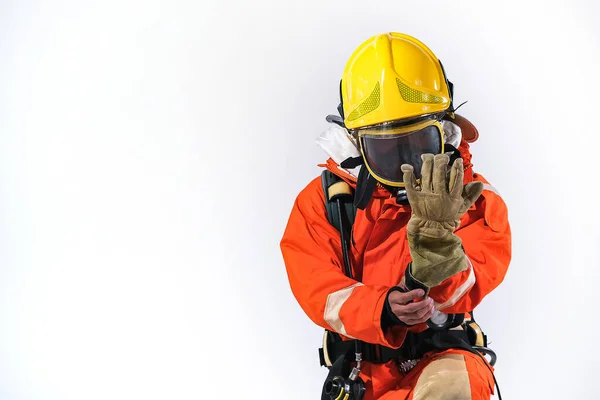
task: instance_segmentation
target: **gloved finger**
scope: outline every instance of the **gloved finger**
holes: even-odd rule
[[[408,164],[404,164],[400,166],[403,173],[403,181],[405,185],[405,189],[408,191],[412,191],[416,190],[417,187],[416,180],[414,173],[414,169],[412,165]]]
[[[423,192],[430,192],[433,190],[432,183],[432,174],[433,170],[434,158],[433,154],[426,153],[421,155],[422,162],[421,173],[421,186]]]
[[[476,182],[471,182],[466,185],[463,190],[463,194],[462,195],[464,199],[461,209],[465,211],[469,209],[471,206],[480,196],[482,192],[483,188],[483,183],[478,181],[474,181]]]
[[[446,174],[449,158],[447,154],[436,154],[434,157],[433,176],[432,180],[432,184],[434,192],[439,193],[444,193],[447,191],[446,182]]]
[[[450,183],[449,190],[452,197],[460,197],[463,191],[463,186],[464,172],[462,159],[458,158],[460,159],[455,160],[452,166],[451,171]]]

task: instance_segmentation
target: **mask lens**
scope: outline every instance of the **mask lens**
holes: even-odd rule
[[[362,146],[366,161],[373,174],[378,178],[395,183],[403,183],[403,174],[400,167],[404,164],[411,164],[414,168],[416,177],[420,179],[421,162],[421,155],[426,153],[439,154],[442,150],[442,146],[441,131],[437,125],[431,125],[422,129],[407,133],[396,133],[386,134],[381,132],[373,134],[364,132],[360,134]]]

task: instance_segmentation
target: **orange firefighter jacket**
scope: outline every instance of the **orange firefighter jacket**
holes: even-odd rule
[[[411,215],[410,206],[398,205],[386,190],[378,186],[366,208],[357,212],[351,234],[350,255],[354,279],[345,276],[339,233],[328,221],[325,206],[325,198],[320,177],[316,177],[300,192],[295,201],[280,245],[292,293],[308,317],[319,326],[339,333],[344,340],[353,339],[394,348],[401,346],[408,330],[423,331],[427,324],[409,327],[398,324],[387,331],[382,331],[381,318],[388,290],[400,283],[411,259],[406,232],[406,226]],[[438,309],[446,313],[465,313],[471,311],[493,290],[503,281],[511,258],[511,235],[506,204],[499,194],[482,175],[473,172],[468,143],[463,139],[459,147],[465,169],[464,183],[476,180],[484,182],[484,189],[481,196],[462,218],[460,226],[455,232],[461,239],[469,264],[468,269],[449,278],[429,291]],[[343,170],[330,158],[323,166],[356,188],[356,179]]]

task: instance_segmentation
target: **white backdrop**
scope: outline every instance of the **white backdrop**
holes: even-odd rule
[[[201,399],[211,398],[318,399],[326,371],[318,365],[317,349],[323,333],[303,313],[290,292],[278,245],[296,194],[317,174],[326,156],[314,143],[338,103],[338,84],[345,62],[355,47],[370,36],[387,31],[402,31],[420,38],[441,58],[454,85],[457,104],[469,100],[460,110],[478,126],[482,137],[472,146],[474,167],[497,187],[507,202],[514,235],[513,260],[505,282],[478,307],[477,315],[498,354],[497,375],[504,399],[597,399],[597,321],[599,253],[597,168],[600,29],[598,1],[589,0],[485,2],[475,1],[247,1],[4,1],[0,5],[0,400]]]

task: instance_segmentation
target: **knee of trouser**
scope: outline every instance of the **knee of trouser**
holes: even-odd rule
[[[464,357],[459,354],[449,354],[441,357],[433,361],[423,370],[418,379],[414,388],[413,400],[471,400],[471,389],[469,377]]]

